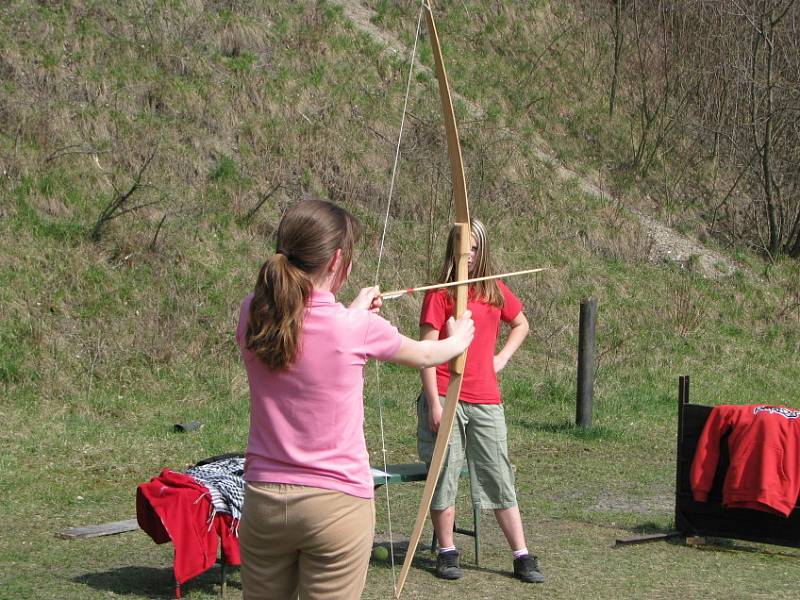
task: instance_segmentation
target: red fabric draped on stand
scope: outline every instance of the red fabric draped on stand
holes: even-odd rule
[[[715,407],[710,414],[697,444],[690,477],[694,499],[699,502],[707,501],[714,479],[720,452],[720,443],[725,433],[730,432],[728,439],[730,463],[722,488],[722,505],[727,508],[750,508],[788,517],[795,507],[800,491],[800,412],[784,407],[754,404],[756,405],[724,405]]]
[[[221,543],[223,560],[226,565],[240,565],[239,543],[233,528],[233,521],[230,514],[216,513],[211,520],[213,509],[207,488],[188,475],[164,469],[160,475],[137,487],[137,519],[140,526],[158,545],[172,540],[174,548],[173,571],[178,586],[210,568],[216,562],[219,542]]]

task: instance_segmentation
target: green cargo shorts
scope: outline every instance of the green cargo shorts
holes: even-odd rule
[[[473,505],[483,509],[503,509],[517,506],[513,469],[508,456],[506,423],[503,404],[478,404],[459,402],[446,456],[431,504],[432,510],[442,510],[455,505],[460,474],[466,455]],[[417,403],[417,446],[420,459],[428,465],[431,460],[437,435],[428,429],[428,409],[424,395],[420,394]],[[440,396],[440,402],[444,405],[445,398]]]

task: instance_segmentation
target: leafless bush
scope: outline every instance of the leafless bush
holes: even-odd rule
[[[111,200],[102,210],[91,230],[90,235],[91,239],[96,241],[100,239],[104,228],[108,222],[124,214],[134,212],[155,204],[161,200],[142,202],[134,205],[134,194],[143,189],[156,189],[153,185],[143,180],[144,175],[150,166],[159,148],[155,146],[139,167],[126,189],[120,189],[115,182],[109,181],[115,193]]]
[[[683,284],[676,287],[671,298],[665,298],[665,312],[670,323],[674,331],[683,337],[693,334],[700,326],[702,321],[705,316],[705,311],[701,303],[696,299],[692,297],[692,288],[687,284]]]

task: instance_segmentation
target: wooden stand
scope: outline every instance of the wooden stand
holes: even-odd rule
[[[796,507],[788,518],[756,510],[728,508],[722,507],[722,485],[729,463],[727,436],[722,437],[720,452],[720,459],[712,489],[707,502],[694,502],[690,484],[690,471],[697,443],[712,407],[689,403],[689,376],[680,376],[679,380],[675,522],[676,528],[687,537],[712,537],[729,538],[794,547],[800,547],[800,512]]]

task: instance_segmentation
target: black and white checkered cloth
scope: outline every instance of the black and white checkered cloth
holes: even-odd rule
[[[243,477],[244,469],[244,458],[236,457],[223,459],[187,469],[186,474],[192,477],[209,490],[214,510],[213,516],[217,511],[231,514],[235,522],[240,519],[244,497],[245,482]]]

